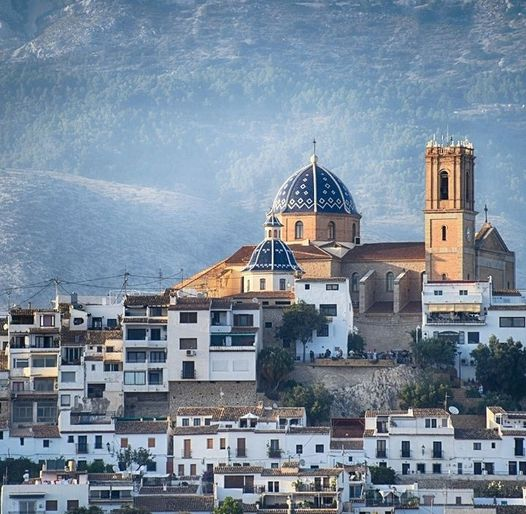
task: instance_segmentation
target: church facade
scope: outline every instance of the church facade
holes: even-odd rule
[[[425,171],[424,241],[368,243],[360,228],[361,217],[350,191],[334,173],[319,164],[317,155],[313,155],[308,164],[291,175],[278,190],[265,225],[265,239],[257,246],[243,246],[231,256],[196,274],[173,288],[189,288],[213,297],[273,298],[283,306],[290,300],[295,278],[314,279],[339,277],[348,279],[355,314],[354,323],[364,338],[369,349],[384,350],[405,347],[410,339],[410,334],[421,322],[421,296],[424,273],[429,281],[471,281],[491,279],[495,290],[515,289],[515,258],[494,226],[486,220],[480,229],[476,231],[475,188],[475,155],[473,145],[467,141],[451,142],[444,145],[432,140],[427,143],[425,151]],[[277,303],[266,301],[268,307]]]

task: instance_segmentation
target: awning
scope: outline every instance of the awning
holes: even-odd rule
[[[458,313],[462,312],[479,313],[481,312],[481,304],[460,303],[462,304],[429,304],[429,312],[453,312]]]

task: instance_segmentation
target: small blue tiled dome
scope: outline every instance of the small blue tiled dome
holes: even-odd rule
[[[273,202],[273,211],[277,213],[292,213],[317,212],[351,214],[358,214],[352,197],[348,189],[338,177],[328,170],[318,165],[317,156],[313,155],[311,159],[311,164],[302,168],[291,176],[287,180],[280,188]]]
[[[293,252],[286,243],[279,239],[270,238],[264,240],[256,246],[251,256],[249,263],[243,271],[270,271],[293,272],[303,272],[297,262]]]

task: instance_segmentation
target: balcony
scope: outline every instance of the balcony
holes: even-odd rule
[[[246,448],[237,448],[236,451],[236,457],[241,458],[245,458],[246,456]]]
[[[485,325],[485,316],[477,314],[451,312],[453,313],[436,313],[426,316],[426,324],[430,326],[451,325]]]
[[[192,451],[188,449],[183,449],[181,453],[181,458],[186,459],[191,459],[192,457]]]
[[[275,448],[269,447],[271,448],[268,448],[267,454],[269,458],[281,458],[283,451],[283,450],[279,448]]]
[[[444,452],[441,450],[433,450],[432,453],[432,458],[435,459],[443,459],[444,457]]]
[[[79,454],[88,454],[89,452],[89,448],[87,443],[80,443],[76,444],[76,453]]]
[[[409,450],[401,450],[400,454],[401,458],[407,459],[411,458],[411,451]]]
[[[376,450],[376,458],[387,458],[387,454],[386,450]]]
[[[181,379],[185,380],[196,379],[196,374],[195,370],[191,370],[189,371],[181,371]]]
[[[525,454],[524,448],[515,448],[514,455],[517,456],[524,456]]]

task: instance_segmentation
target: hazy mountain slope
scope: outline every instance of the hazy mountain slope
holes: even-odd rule
[[[371,238],[420,238],[423,197],[423,151],[426,140],[435,132],[471,138],[477,150],[477,207],[481,211],[485,202],[513,250],[524,249],[526,174],[522,151],[526,122],[526,14],[523,2],[508,0],[415,0],[284,1],[163,0],[63,0],[0,3],[0,102],[0,166],[60,170],[67,173],[197,195],[218,206],[218,219],[241,209],[247,227],[259,234],[260,219],[283,179],[307,161],[313,136],[318,139],[320,162],[332,169],[349,185]],[[525,286],[526,259],[519,260]],[[396,226],[397,218],[409,226]]]
[[[156,276],[161,268],[164,276],[176,275],[182,267],[187,275],[225,256],[237,246],[237,233],[243,223],[230,217],[216,218],[214,205],[205,203],[201,198],[148,188],[133,187],[111,182],[80,178],[50,172],[30,173],[4,170],[0,176],[0,289],[42,282],[53,277],[74,282],[122,274],[126,268],[132,275]],[[95,293],[122,286],[122,278],[92,282],[93,288],[73,284],[64,286],[71,290]],[[129,286],[136,284],[147,290],[158,290],[158,280],[132,277]],[[22,301],[39,290],[36,288],[13,292],[12,300]],[[36,299],[40,301],[53,293],[51,288]],[[162,283],[167,286],[177,281],[173,278]],[[256,241],[262,236],[254,234]],[[5,296],[0,305],[5,304]]]

